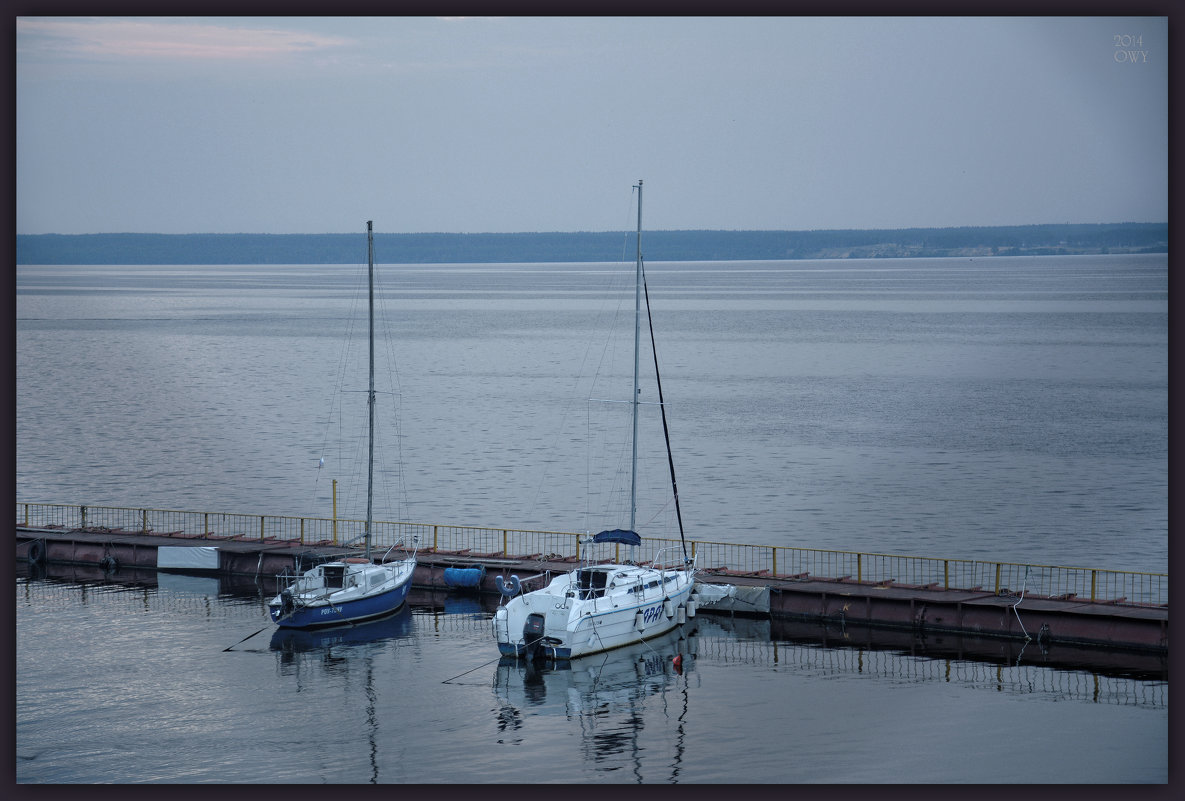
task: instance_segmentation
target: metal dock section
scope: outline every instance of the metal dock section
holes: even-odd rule
[[[833,632],[862,629],[907,632],[914,638],[956,635],[1049,646],[1112,650],[1168,660],[1168,575],[1156,574],[696,542],[699,582],[736,586],[736,594],[711,612],[771,619],[783,625],[818,624]],[[348,550],[355,521],[31,504],[17,504],[16,558],[34,564],[96,565],[117,580],[120,570],[178,570],[272,581],[279,573],[303,569]],[[497,579],[514,574],[521,578],[570,571],[581,557],[579,535],[562,532],[535,532],[426,524],[376,523],[380,538],[379,554],[400,540],[418,539],[418,565],[413,585],[424,590],[445,591],[445,569],[482,565],[484,578],[468,592],[497,598]],[[676,553],[668,540],[644,540],[639,561]],[[389,559],[402,558],[410,542],[391,551]],[[117,519],[132,525],[109,525]]]

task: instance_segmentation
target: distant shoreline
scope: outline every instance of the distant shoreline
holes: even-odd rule
[[[723,261],[1067,255],[1115,253],[1168,253],[1168,223],[1118,223],[867,230],[781,231],[643,231],[643,253],[648,261]],[[259,264],[353,264],[366,261],[364,232],[353,234],[45,234],[16,236],[16,263],[20,265]],[[574,232],[570,233],[458,233],[375,234],[376,258],[385,263],[535,263],[616,262],[634,253],[633,232]]]

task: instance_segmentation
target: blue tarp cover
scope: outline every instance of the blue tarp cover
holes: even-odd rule
[[[474,588],[480,586],[481,581],[485,574],[485,569],[482,564],[472,568],[463,568],[447,567],[444,571],[444,579],[447,586],[462,588]]]
[[[618,543],[637,546],[641,544],[641,538],[636,532],[623,529],[614,529],[600,532],[594,536],[593,540],[597,543]]]

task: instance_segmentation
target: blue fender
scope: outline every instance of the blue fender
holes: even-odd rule
[[[501,576],[496,577],[496,584],[501,593],[505,596],[510,597],[519,593],[521,586],[519,578],[514,574],[509,577],[509,582],[505,582]]]

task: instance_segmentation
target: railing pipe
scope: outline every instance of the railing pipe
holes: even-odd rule
[[[696,560],[703,544],[708,555],[704,569],[719,567],[749,572],[769,565],[774,575],[790,568],[820,577],[850,575],[853,560],[858,581],[887,578],[890,574],[920,585],[940,582],[947,589],[990,586],[990,566],[995,566],[995,590],[998,594],[1024,568],[1028,594],[1051,597],[1072,594],[1095,601],[1123,599],[1126,604],[1168,605],[1167,573],[1140,573],[1083,568],[958,560],[800,548],[783,548],[781,565],[777,546],[691,541],[691,557]],[[242,534],[257,517],[260,539],[267,539],[267,516],[215,513],[220,519],[211,520],[212,513],[16,502],[17,520],[27,526],[69,526],[82,521],[86,525],[116,525],[150,532],[149,514],[155,515],[157,524],[189,531],[201,526],[203,534]],[[496,549],[490,541],[501,531],[503,554],[528,553],[544,550],[582,556],[581,535],[568,532],[524,531],[504,528],[446,527],[446,542],[440,541],[441,525],[400,523],[382,523],[387,527],[432,526],[432,547]],[[276,517],[276,537],[306,543],[313,532],[317,541],[332,521],[335,544],[340,544],[344,530],[340,530],[339,522],[351,528],[362,521],[298,517]],[[643,551],[665,546],[673,540],[649,540]],[[874,560],[866,578],[864,568],[865,555]],[[573,547],[567,547],[567,536],[574,539]]]

